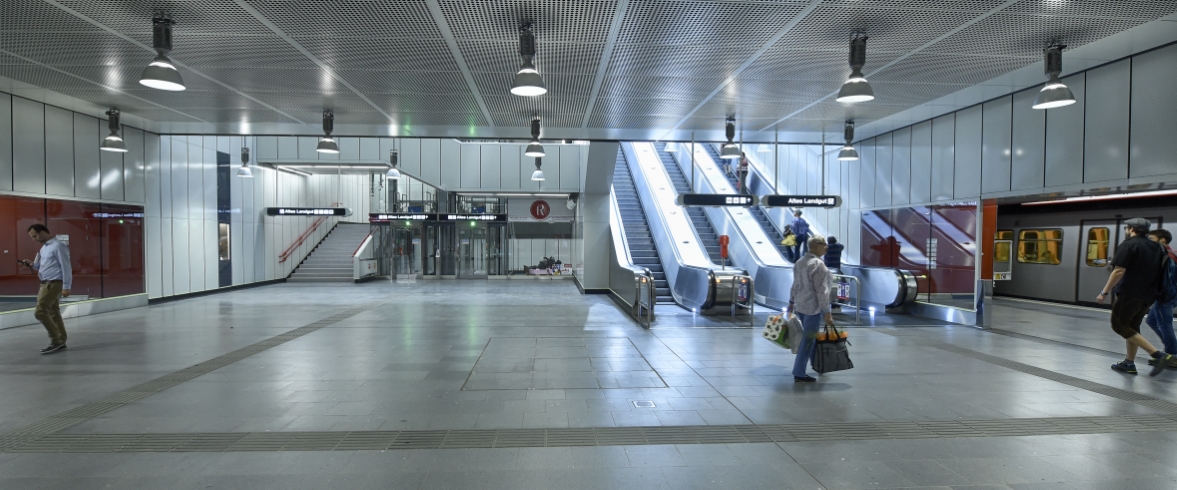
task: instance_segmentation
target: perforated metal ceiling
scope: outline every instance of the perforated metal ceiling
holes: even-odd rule
[[[253,131],[267,131],[256,123],[282,123],[283,130],[314,132],[323,108],[333,109],[340,132],[420,135],[523,136],[533,114],[544,118],[545,134],[562,137],[632,134],[636,137],[673,130],[717,131],[726,115],[735,114],[744,130],[818,131],[839,128],[842,120],[854,116],[862,125],[1041,61],[1041,45],[1055,38],[1074,48],[1177,12],[1177,0],[744,0],[576,0],[174,0],[5,0],[0,22],[0,75],[157,122],[165,129],[170,124],[197,123],[223,131],[239,130],[246,121]],[[166,10],[177,22],[172,58],[179,63],[189,90],[176,94],[146,89],[136,83],[141,69],[151,58],[151,15]],[[847,76],[846,49],[849,32],[862,29],[870,36],[866,69],[879,99],[848,108],[829,97]],[[507,92],[518,63],[518,27],[522,20],[533,21],[538,43],[537,63],[550,91],[537,99],[512,96]]]

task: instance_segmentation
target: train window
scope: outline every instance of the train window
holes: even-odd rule
[[[1058,265],[1061,261],[1061,254],[1063,233],[1061,229],[1029,229],[1020,231],[1018,237],[1018,248],[1017,259],[1019,263],[1029,263],[1053,265]]]
[[[994,260],[998,262],[1010,263],[1011,251],[1010,243],[996,243],[994,249]],[[1012,241],[1014,238],[1014,234],[1012,230],[998,230],[995,234],[995,240],[999,241],[1004,240]]]
[[[1089,229],[1087,237],[1086,254],[1085,261],[1088,266],[1097,267],[1102,267],[1107,265],[1110,239],[1110,229],[1105,227],[1097,227]]]

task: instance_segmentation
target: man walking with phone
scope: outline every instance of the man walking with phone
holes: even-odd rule
[[[48,332],[51,342],[49,346],[41,350],[41,354],[48,354],[66,349],[66,340],[67,336],[59,306],[60,297],[70,297],[72,284],[72,269],[68,247],[52,235],[44,224],[34,224],[26,230],[31,238],[41,243],[42,247],[33,261],[22,259],[17,261],[37,271],[40,279],[40,287],[38,295],[35,316],[45,327]]]
[[[1131,218],[1124,223],[1125,233],[1129,238],[1120,244],[1112,261],[1114,268],[1105,286],[1096,299],[1096,303],[1102,303],[1114,292],[1116,296],[1112,304],[1111,323],[1113,330],[1126,340],[1126,359],[1111,366],[1113,370],[1130,374],[1137,374],[1134,359],[1138,349],[1142,348],[1157,360],[1148,375],[1155,376],[1161,373],[1174,356],[1157,349],[1140,334],[1140,325],[1146,314],[1158,296],[1157,286],[1165,253],[1159,244],[1145,238],[1152,223],[1142,218]]]

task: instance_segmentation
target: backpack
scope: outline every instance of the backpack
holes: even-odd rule
[[[1163,260],[1161,268],[1161,282],[1160,295],[1157,302],[1170,308],[1177,307],[1177,264],[1167,252]]]

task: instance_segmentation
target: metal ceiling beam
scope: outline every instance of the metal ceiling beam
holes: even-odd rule
[[[674,131],[688,120],[700,109],[735,80],[739,75],[756,61],[775,44],[797,26],[805,18],[816,9],[822,0],[811,0],[807,6],[803,9],[759,49],[754,53],[717,87],[706,96],[683,117],[667,130],[661,139],[668,139]]]
[[[69,7],[52,0],[42,0],[46,3],[97,27],[104,31],[142,48],[151,53],[155,53],[154,47],[146,45],[107,26]],[[179,61],[173,56],[170,58],[174,64],[189,72],[208,80],[233,92],[293,120],[303,124],[305,123],[297,118],[268,104],[234,88]]]
[[[998,6],[966,22],[901,56],[866,74],[867,79],[896,64],[975,24],[1014,4],[1020,3],[1020,0],[1007,0]],[[758,132],[766,131],[777,125],[831,97],[836,96],[838,92],[834,91],[819,99],[758,130]]]
[[[486,120],[488,125],[493,128],[495,124],[488,108],[480,92],[469,68],[457,44],[456,39],[446,20],[437,0],[426,0],[426,4],[453,57],[459,68],[461,73]]]
[[[629,0],[618,0],[614,16],[611,22],[605,45],[603,49],[596,76],[590,92],[588,103],[582,123],[581,128],[586,128],[594,111],[600,88],[609,66],[616,41],[628,8]]]
[[[135,95],[124,91],[116,87],[109,86],[54,67],[19,55],[2,49],[0,49],[0,53],[20,59],[24,61],[59,73],[79,80],[93,84],[113,92],[142,101],[144,102],[205,123],[212,123],[207,121],[175,109]]]
[[[379,113],[388,118],[395,125],[398,120],[362,93],[338,74],[328,65],[287,34],[246,1],[242,0],[233,0],[236,4],[260,22],[323,70],[335,80],[347,88],[358,97],[363,100]]]

